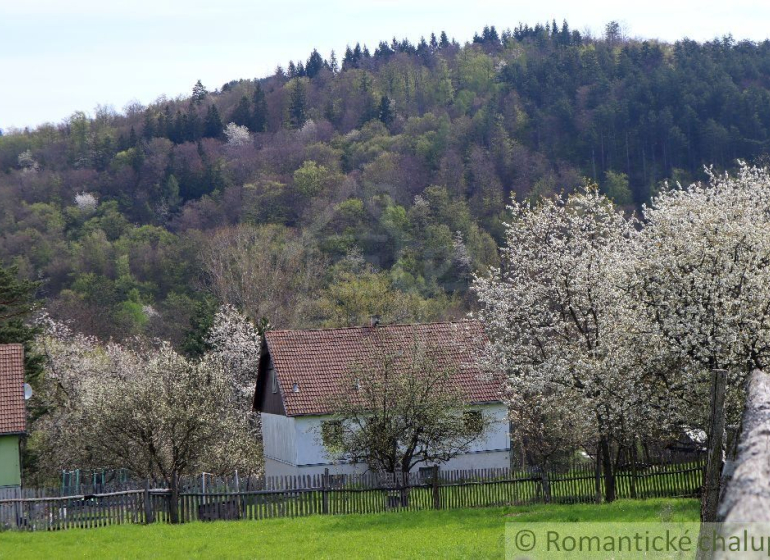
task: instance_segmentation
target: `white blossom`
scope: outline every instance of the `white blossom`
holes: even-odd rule
[[[207,344],[212,348],[211,354],[219,358],[230,373],[234,384],[247,401],[253,394],[255,387],[260,351],[260,337],[255,326],[232,305],[223,305],[214,317],[213,324],[206,339]]]
[[[95,210],[98,204],[96,196],[91,193],[85,192],[75,194],[74,201],[77,207],[82,211],[87,212],[91,212]]]
[[[250,141],[250,134],[248,128],[245,126],[240,126],[232,122],[225,127],[224,132],[229,146],[242,146],[248,144]]]

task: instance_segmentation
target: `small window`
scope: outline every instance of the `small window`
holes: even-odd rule
[[[478,410],[470,410],[464,412],[464,422],[467,429],[473,433],[481,433],[483,426],[483,421],[482,412]]]
[[[324,446],[331,449],[339,446],[343,431],[342,421],[338,420],[329,420],[327,421],[322,421],[321,428],[321,435]]]
[[[272,393],[277,393],[278,391],[277,377],[274,370],[273,370],[271,374],[272,378]]]
[[[426,467],[419,467],[419,478],[424,481],[432,480],[434,469],[433,465]]]

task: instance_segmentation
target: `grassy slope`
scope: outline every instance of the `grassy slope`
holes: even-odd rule
[[[71,530],[54,533],[0,533],[0,558],[26,559],[85,558],[167,559],[198,558],[441,558],[502,558],[504,550],[504,526],[507,521],[518,523],[550,521],[561,522],[657,521],[663,519],[678,521],[694,521],[698,519],[699,506],[697,500],[674,500],[621,501],[608,505],[541,505],[518,507],[392,513],[235,522],[195,523],[180,526],[154,525],[149,527],[128,525],[86,530]]]

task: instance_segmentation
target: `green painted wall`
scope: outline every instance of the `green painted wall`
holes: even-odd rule
[[[5,486],[17,486],[21,484],[20,472],[19,439],[19,435],[0,435],[0,487]]]

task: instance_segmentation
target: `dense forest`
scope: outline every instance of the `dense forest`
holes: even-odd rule
[[[770,43],[736,42],[730,36],[701,44],[687,39],[671,44],[625,38],[613,22],[599,39],[554,23],[501,31],[489,26],[463,46],[442,32],[414,44],[407,40],[385,41],[373,48],[357,45],[325,57],[314,50],[306,61],[292,62],[265,79],[232,81],[211,92],[199,80],[188,97],[127,106],[122,113],[100,106],[90,115],[78,111],[61,123],[0,135],[0,264],[16,267],[21,278],[37,281],[48,313],[89,334],[118,339],[140,334],[166,339],[193,355],[204,350],[204,334],[219,303],[232,303],[263,326],[304,327],[361,324],[378,314],[384,322],[442,319],[461,316],[474,306],[468,287],[472,273],[497,263],[509,197],[534,199],[592,182],[631,213],[669,180],[687,182],[704,178],[703,165],[731,169],[738,158],[762,163],[770,145]]]

